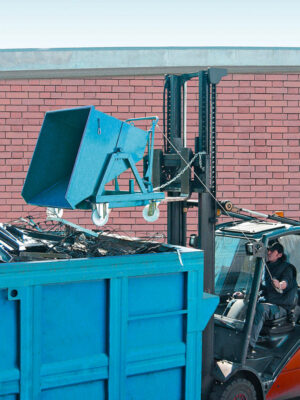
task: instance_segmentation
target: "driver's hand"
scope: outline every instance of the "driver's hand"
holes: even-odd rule
[[[272,279],[273,285],[278,289],[280,289],[280,284],[279,280],[276,279]]]
[[[244,293],[239,291],[238,292],[234,292],[233,294],[233,298],[238,299],[244,299],[245,297]]]

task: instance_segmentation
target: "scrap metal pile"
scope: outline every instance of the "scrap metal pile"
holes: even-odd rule
[[[161,243],[155,242],[150,239],[143,240],[124,236],[108,231],[90,231],[71,223],[57,223],[42,229],[40,225],[35,223],[31,218],[21,218],[18,222],[11,224],[6,223],[0,224],[0,262],[13,262],[36,261],[56,259],[65,259],[95,257],[114,256],[133,254],[155,253],[172,250]]]

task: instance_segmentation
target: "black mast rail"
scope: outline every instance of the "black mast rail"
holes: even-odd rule
[[[165,188],[168,197],[177,197],[189,198],[193,192],[198,193],[198,226],[197,247],[204,250],[204,292],[214,293],[214,241],[216,217],[216,205],[215,201],[216,193],[216,86],[227,73],[225,69],[212,68],[208,70],[192,74],[176,75],[167,75],[165,79],[163,108],[164,114],[164,150],[155,150],[154,159],[153,180],[154,188],[167,184]],[[198,79],[198,93],[199,97],[198,110],[199,126],[194,149],[185,147],[183,138],[184,104],[186,100],[186,82],[193,78]],[[186,200],[180,201],[168,202],[168,243],[176,245],[186,246],[186,216],[189,205]],[[212,318],[203,333],[202,400],[207,399],[213,380],[212,373],[214,362],[213,335],[214,337],[213,320]],[[198,154],[191,166],[184,173],[180,173],[197,153]],[[195,172],[192,180],[191,169]]]

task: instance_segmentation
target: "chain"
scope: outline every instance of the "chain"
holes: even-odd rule
[[[283,290],[279,288],[276,287],[273,281],[274,278],[273,277],[271,273],[269,268],[268,268],[267,264],[263,258],[263,262],[264,266],[268,273],[270,277],[271,281],[271,283],[276,292],[282,294],[283,292]]]
[[[187,163],[185,167],[174,177],[168,182],[160,186],[153,189],[153,191],[156,191],[161,189],[169,185],[175,181],[182,175],[183,175],[189,167],[190,169],[192,165],[196,158],[199,156],[199,159],[201,159],[200,154],[202,153],[196,153],[192,159],[191,159],[189,163]]]
[[[234,223],[235,219],[231,216],[219,201],[216,197],[216,196],[194,171],[194,175],[203,186],[210,195],[215,201],[226,216],[227,215]],[[172,143],[166,135],[162,131],[159,125],[156,126],[170,144],[181,159],[186,163],[186,167],[184,169],[185,171],[188,167],[189,168],[191,169],[191,165],[195,158],[203,153],[200,153],[202,152],[195,154],[195,155],[189,164],[187,162],[182,156],[175,146]],[[181,170],[180,173],[174,178],[169,182],[163,185],[158,188],[154,188],[153,191],[163,188],[163,187],[168,185],[176,179],[182,174]],[[248,237],[245,233],[246,232],[242,232],[242,234],[245,238],[247,240],[251,241],[251,238]],[[201,160],[201,157],[199,157],[199,160]]]

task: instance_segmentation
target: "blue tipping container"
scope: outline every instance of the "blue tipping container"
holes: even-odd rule
[[[182,266],[176,252],[85,259],[39,262],[0,264],[0,400],[68,400],[99,399],[173,400],[183,399],[190,400],[201,399],[202,332],[218,303],[218,297],[203,293],[203,252],[181,248]]]
[[[149,132],[144,131],[129,123],[123,122],[97,110],[92,106],[46,112],[44,120],[23,188],[22,195],[26,202],[33,205],[71,209],[91,209],[91,203],[96,203],[96,197],[99,186],[110,182],[129,168],[128,157],[135,163],[142,159],[149,139]],[[119,152],[127,157],[115,157],[113,164],[107,175],[106,171],[112,154]],[[160,199],[164,197],[162,193],[153,193],[153,198]],[[101,182],[104,177],[106,182]]]

